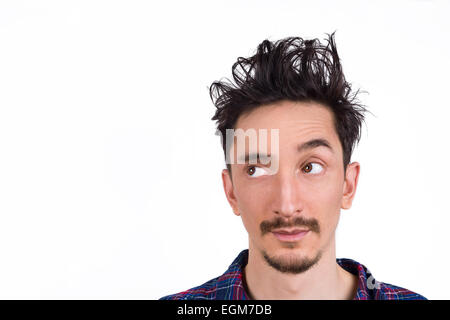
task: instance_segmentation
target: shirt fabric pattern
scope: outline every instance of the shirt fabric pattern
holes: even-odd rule
[[[160,300],[228,300],[251,300],[245,289],[243,278],[243,271],[248,261],[248,249],[241,251],[223,275],[210,280],[199,286],[174,294],[163,296]],[[363,265],[351,259],[345,258],[337,258],[336,261],[342,268],[351,273],[358,276],[358,285],[356,294],[352,300],[428,300],[423,296],[404,288],[375,280],[370,271]]]

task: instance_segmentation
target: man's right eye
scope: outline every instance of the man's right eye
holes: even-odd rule
[[[246,170],[247,174],[253,178],[254,177],[258,177],[266,173],[266,170],[263,168],[262,168],[255,166],[247,166]]]

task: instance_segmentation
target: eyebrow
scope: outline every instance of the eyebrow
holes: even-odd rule
[[[335,152],[331,146],[331,145],[328,141],[328,140],[321,138],[316,138],[318,139],[313,139],[305,142],[297,146],[297,151],[300,153],[313,149],[320,147],[325,147],[329,149],[333,154]],[[266,154],[250,153],[239,157],[240,162],[241,161],[245,161],[245,163],[249,162],[250,159],[255,159],[262,158],[270,157],[271,155],[270,154],[264,155]]]
[[[272,155],[268,154],[269,155],[264,154],[253,153],[249,154],[246,154],[238,158],[240,162],[245,161],[245,163],[249,162],[250,159],[255,159],[268,158]],[[259,163],[259,160],[258,161]]]
[[[333,153],[335,152],[331,146],[331,145],[328,141],[328,140],[321,138],[317,138],[319,139],[313,139],[303,143],[304,144],[299,145],[297,151],[299,152],[303,152],[312,149],[322,146],[327,148]]]

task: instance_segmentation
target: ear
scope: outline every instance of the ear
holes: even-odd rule
[[[223,187],[224,187],[225,194],[230,205],[235,215],[239,216],[240,215],[237,204],[237,200],[235,196],[233,183],[232,182],[229,171],[227,169],[223,169],[222,172]]]
[[[360,169],[360,165],[357,161],[347,165],[346,175],[345,177],[343,189],[343,195],[341,203],[341,209],[350,209],[356,192],[359,175]]]

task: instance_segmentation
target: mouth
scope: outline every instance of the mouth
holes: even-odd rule
[[[307,229],[300,229],[296,228],[298,229],[281,229],[273,230],[272,233],[278,240],[283,241],[297,241],[301,239],[306,236],[309,232],[311,230]]]

